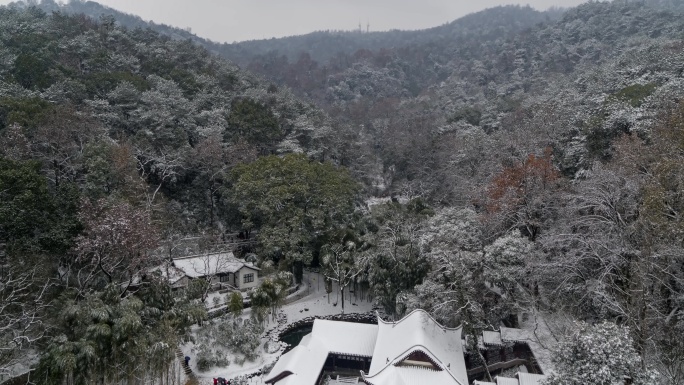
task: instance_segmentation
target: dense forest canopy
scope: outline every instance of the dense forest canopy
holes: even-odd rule
[[[167,26],[153,25],[89,2],[18,4],[0,8],[0,300],[0,373],[37,356],[36,369],[51,383],[133,382],[167,373],[177,344],[188,338],[189,326],[206,318],[206,288],[200,280],[180,295],[171,292],[163,276],[140,285],[140,276],[166,261],[185,238],[194,237],[202,251],[212,250],[230,232],[255,233],[256,263],[272,275],[252,294],[253,321],[221,331],[227,343],[250,359],[267,310],[275,317],[292,272],[298,282],[305,266],[315,266],[340,288],[367,290],[388,315],[396,317],[421,307],[447,326],[463,325],[468,336],[499,325],[515,326],[520,314],[543,314],[566,322],[552,384],[570,384],[573,372],[582,383],[612,384],[630,374],[636,383],[681,384],[684,378],[684,289],[684,22],[681,1],[590,2],[571,9],[540,12],[525,6],[496,7],[426,31],[318,32],[303,36],[232,44],[216,44]],[[588,352],[598,348],[618,358],[606,364],[592,360]],[[223,359],[205,351],[204,365],[217,365]],[[234,313],[243,310],[237,297]],[[599,376],[596,367],[611,368]]]

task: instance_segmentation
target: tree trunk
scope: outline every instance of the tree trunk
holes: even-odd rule
[[[300,261],[295,261],[293,264],[293,272],[295,279],[296,284],[301,284],[303,279],[303,263]]]
[[[209,190],[210,210],[210,226],[213,226],[214,224],[214,203],[213,190],[210,185]]]

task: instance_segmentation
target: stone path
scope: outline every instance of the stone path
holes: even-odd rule
[[[192,370],[186,362],[182,350],[178,347],[176,350],[176,355],[180,362],[187,379],[189,383],[196,383],[196,377]]]

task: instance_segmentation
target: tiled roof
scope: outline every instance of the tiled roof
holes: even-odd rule
[[[508,378],[499,376],[497,377],[496,378],[496,384],[499,385],[519,385],[518,380],[514,378]]]
[[[183,271],[172,265],[167,262],[166,261],[163,265],[155,267],[149,270],[149,273],[153,274],[157,274],[161,277],[167,279],[169,283],[173,285],[183,278],[186,275]]]
[[[499,346],[503,345],[501,334],[500,332],[496,331],[483,331],[482,336],[483,334],[483,340],[485,345],[495,345]]]
[[[298,346],[282,356],[268,375],[266,383],[281,375],[291,373],[276,383],[279,385],[303,385],[314,384],[320,373],[329,353],[357,356],[370,357],[373,351],[378,329],[377,325],[337,321],[320,320],[316,319],[311,333],[304,337]]]
[[[435,362],[451,379],[449,384],[468,384],[461,337],[462,328],[447,328],[440,325],[426,311],[418,309],[413,311],[398,322],[386,322],[379,319],[377,340],[368,376],[363,377],[373,383],[372,378],[382,372],[404,369],[394,366],[412,352],[417,350],[423,352]]]
[[[226,253],[221,253],[201,255],[173,259],[173,264],[191,278],[195,278],[219,274],[232,273],[239,271],[242,267],[246,266],[252,269],[260,270],[235,258],[232,252]]]
[[[324,320],[315,320],[312,331],[312,338],[317,338],[323,342],[328,352],[367,357],[372,357],[378,331],[378,325]]]
[[[547,376],[538,374],[524,373],[520,372],[516,374],[518,375],[519,385],[540,385],[541,383]]]

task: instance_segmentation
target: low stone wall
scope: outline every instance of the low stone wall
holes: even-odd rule
[[[300,287],[300,285],[298,285],[293,288],[290,288],[295,290],[292,290],[288,291],[288,295],[284,300],[284,305],[286,305],[296,301],[307,296],[308,294],[309,293],[305,290],[300,291],[302,292],[297,293]]]
[[[288,295],[284,301],[284,305],[288,304],[302,298],[307,295],[305,291],[292,296],[292,293],[296,293],[300,286],[296,285],[291,287],[287,289]],[[229,313],[228,305],[224,305],[219,307],[208,310],[208,319],[211,319],[219,317]],[[251,307],[251,300],[247,298],[243,302],[243,309],[247,309]]]

